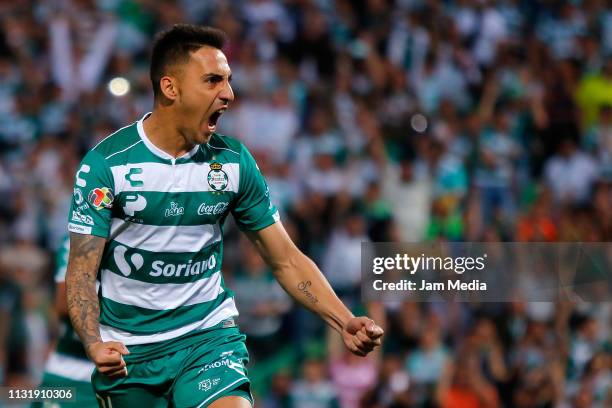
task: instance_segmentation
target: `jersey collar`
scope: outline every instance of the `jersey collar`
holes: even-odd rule
[[[154,154],[159,157],[163,159],[170,160],[174,160],[175,158],[171,155],[162,150],[152,143],[146,134],[144,130],[143,123],[144,120],[151,115],[151,112],[147,112],[136,124],[138,133],[143,142],[148,149]],[[192,157],[199,149],[200,145],[195,145],[190,151],[175,159],[185,159]]]

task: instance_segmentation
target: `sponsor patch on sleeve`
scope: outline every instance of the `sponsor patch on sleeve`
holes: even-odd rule
[[[88,226],[84,226],[73,223],[69,223],[68,226],[68,231],[81,234],[91,234],[92,230],[92,227]]]
[[[94,222],[92,217],[88,215],[82,213],[78,211],[72,211],[72,218],[71,216],[72,221],[79,223],[83,223],[89,225],[94,225]]]
[[[103,187],[101,188],[95,188],[91,190],[88,196],[89,201],[96,210],[99,210],[103,208],[108,208],[112,207],[114,197],[112,191],[107,187]]]

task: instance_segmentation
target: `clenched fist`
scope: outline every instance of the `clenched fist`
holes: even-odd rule
[[[353,317],[346,324],[342,331],[342,336],[346,347],[354,354],[361,356],[365,356],[376,347],[381,345],[381,337],[383,336],[384,332],[381,327],[377,326],[372,319],[365,317]]]
[[[95,364],[99,372],[110,377],[122,377],[127,376],[127,367],[122,355],[130,354],[124,343],[113,341],[108,342],[98,342],[92,343],[87,346],[87,353],[89,357]]]

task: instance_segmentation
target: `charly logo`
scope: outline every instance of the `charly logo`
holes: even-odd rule
[[[228,202],[218,202],[220,203],[212,204],[203,203],[198,207],[197,214],[200,215],[215,215],[222,214],[228,208],[229,204]]]
[[[136,188],[143,187],[144,183],[143,181],[139,179],[141,177],[137,175],[139,175],[143,173],[143,169],[141,168],[133,167],[135,168],[130,168],[128,173],[125,175],[125,179],[129,182],[132,188]]]
[[[208,174],[207,179],[209,186],[215,191],[222,191],[227,187],[228,183],[228,177],[226,173],[222,169],[222,164],[218,163],[219,162],[215,162],[210,164],[210,170]]]
[[[123,206],[123,210],[126,215],[133,217],[135,213],[143,210],[146,208],[147,202],[143,196],[139,194],[129,194],[125,196],[125,205]]]
[[[86,164],[82,164],[79,170],[77,171],[76,176],[76,185],[79,187],[86,187],[86,180],[80,177],[81,173],[87,174],[90,170],[90,166]]]
[[[113,257],[116,264],[120,272],[126,277],[130,275],[132,271],[132,267],[126,258],[127,247],[121,246],[117,246],[113,252]],[[137,253],[131,254],[130,260],[136,271],[143,267],[144,261],[143,256]]]
[[[114,197],[112,191],[107,187],[103,187],[101,188],[95,188],[91,190],[88,196],[88,200],[93,206],[97,210],[104,208],[111,208]]]
[[[178,203],[174,202],[170,202],[170,208],[165,209],[165,215],[166,217],[177,216],[184,214],[184,207],[180,207]]]

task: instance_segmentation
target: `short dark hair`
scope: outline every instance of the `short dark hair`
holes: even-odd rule
[[[190,57],[190,53],[195,51],[204,46],[208,46],[221,49],[226,41],[226,35],[222,30],[211,27],[186,24],[175,24],[171,28],[161,32],[156,35],[153,43],[150,68],[150,76],[155,100],[161,95],[160,82],[161,78],[167,74],[167,70],[170,66],[188,61]]]

